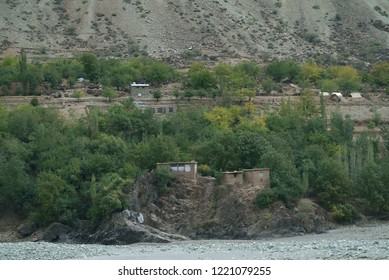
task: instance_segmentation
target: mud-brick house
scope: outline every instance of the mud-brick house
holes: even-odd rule
[[[255,169],[244,169],[243,171],[223,172],[223,175],[221,179],[221,183],[227,185],[238,185],[245,184],[257,187],[264,188],[270,187],[270,168],[257,168]]]
[[[197,169],[197,162],[193,161],[189,162],[173,162],[161,163],[157,163],[157,168],[169,168],[172,173],[189,177],[190,178],[196,179]]]
[[[254,169],[247,169],[243,170],[243,181],[245,184],[249,184],[253,186],[257,186],[265,188],[270,187],[270,169],[268,168],[258,168]]]
[[[221,184],[226,185],[238,185],[243,184],[243,171],[229,171],[227,172],[223,172],[223,175],[221,179]]]
[[[150,89],[150,85],[148,84],[140,84],[133,82],[130,86],[130,95],[134,98],[146,98],[151,97]]]

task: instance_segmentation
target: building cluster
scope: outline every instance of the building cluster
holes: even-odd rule
[[[270,187],[270,168],[256,168],[254,169],[245,169],[241,171],[223,172],[222,177],[220,183],[224,185],[250,185],[254,187],[266,188]],[[185,176],[189,178],[196,179],[197,173],[197,162],[192,161],[190,162],[175,162],[157,163],[157,168],[166,168],[175,174]]]

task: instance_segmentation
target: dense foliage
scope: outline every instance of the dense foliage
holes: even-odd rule
[[[96,221],[129,205],[124,196],[126,189],[138,176],[155,168],[156,162],[197,160],[208,174],[214,174],[220,171],[259,167],[269,167],[271,171],[271,189],[258,194],[256,202],[261,207],[266,207],[276,200],[280,200],[290,207],[300,198],[307,197],[314,198],[340,221],[349,222],[357,217],[357,211],[380,216],[389,212],[389,177],[386,171],[389,166],[389,159],[387,151],[388,133],[383,133],[384,142],[379,141],[377,136],[362,134],[353,138],[353,123],[336,112],[330,119],[331,130],[327,130],[325,114],[309,102],[309,93],[296,104],[285,101],[278,111],[268,114],[257,111],[250,103],[229,108],[217,107],[211,109],[179,112],[162,119],[156,118],[150,110],[139,110],[128,100],[122,105],[112,105],[107,112],[92,109],[88,115],[73,122],[66,122],[55,110],[25,105],[10,112],[0,105],[0,205],[2,209],[9,208],[24,216],[28,216],[41,224],[57,221],[70,224],[78,219],[90,219]],[[166,184],[161,178],[161,195],[167,192]],[[167,175],[161,172],[160,177],[165,179]]]
[[[300,66],[296,61],[274,61],[262,69],[254,63],[245,61],[233,66],[221,62],[211,69],[200,63],[194,63],[185,74],[162,62],[144,58],[124,62],[114,59],[101,59],[92,54],[85,53],[73,60],[60,59],[37,65],[27,63],[25,55],[5,58],[0,64],[0,85],[2,95],[6,94],[16,85],[15,94],[39,94],[38,86],[43,84],[46,89],[55,88],[65,80],[72,85],[80,76],[104,85],[103,95],[110,101],[117,97],[115,88],[125,87],[133,81],[145,81],[158,85],[178,80],[182,81],[183,91],[175,90],[172,95],[189,99],[193,96],[220,98],[223,106],[178,112],[161,119],[154,117],[154,110],[139,110],[128,100],[110,106],[107,112],[91,109],[87,116],[68,123],[53,109],[40,108],[36,102],[9,111],[0,104],[0,210],[10,209],[41,224],[57,221],[70,224],[79,219],[88,219],[97,222],[108,215],[128,206],[125,196],[126,188],[143,173],[154,169],[157,162],[197,160],[200,172],[215,176],[221,171],[260,167],[271,168],[271,189],[258,194],[255,200],[258,207],[268,207],[278,199],[290,208],[299,198],[310,197],[327,209],[339,222],[351,222],[357,218],[358,212],[379,216],[389,214],[389,176],[386,171],[389,167],[389,129],[382,127],[382,139],[373,134],[355,134],[352,120],[337,113],[327,118],[324,103],[317,107],[309,90],[303,90],[299,102],[292,104],[286,98],[278,110],[260,111],[250,101],[260,87],[268,93],[281,81],[296,82],[303,86],[312,85],[328,91],[341,90],[347,92],[360,89],[364,85],[388,87],[388,63],[375,64],[369,71],[359,72],[351,66],[322,66],[310,61]],[[162,172],[157,174],[161,180],[160,194],[167,194],[169,175]],[[157,101],[163,96],[158,89],[153,94]],[[379,115],[370,125],[379,125]],[[75,98],[82,98],[82,92],[76,92]]]

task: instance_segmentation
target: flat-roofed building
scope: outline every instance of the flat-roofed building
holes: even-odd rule
[[[130,89],[130,93],[133,98],[147,98],[151,96],[150,91],[150,84],[140,83],[139,84],[134,82],[131,85]]]
[[[172,173],[186,176],[191,177],[195,179],[197,174],[197,162],[193,161],[189,162],[175,162],[157,163],[157,168],[168,168]]]

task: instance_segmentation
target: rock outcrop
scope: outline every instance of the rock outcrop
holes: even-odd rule
[[[113,214],[111,218],[106,220],[99,225],[91,234],[81,240],[89,243],[99,243],[107,245],[117,245],[130,244],[139,242],[166,243],[175,240],[185,240],[186,238],[182,236],[166,233],[154,228],[139,223],[140,217],[144,216],[140,213],[133,212],[126,210],[122,212]]]
[[[19,240],[6,240],[10,241],[29,240],[34,236],[33,241],[40,241],[64,243],[97,243],[109,245],[121,245],[142,242],[165,243],[178,240],[197,239],[254,239],[298,235],[308,233],[320,233],[334,228],[326,211],[321,208],[309,199],[303,199],[294,207],[288,208],[281,202],[276,202],[268,209],[258,209],[253,203],[259,188],[249,185],[218,185],[215,179],[198,176],[196,179],[178,176],[170,182],[167,194],[162,195],[158,190],[156,179],[153,173],[143,175],[136,183],[129,187],[128,192],[131,208],[114,214],[95,226],[90,221],[74,221],[78,226],[74,228],[58,223],[53,223],[41,234],[37,234],[35,224],[28,222],[21,224],[17,229]]]
[[[145,224],[166,232],[183,235],[193,239],[208,239],[212,238],[223,239],[254,239],[258,238],[323,232],[334,227],[325,211],[310,200],[306,200],[304,204],[309,204],[309,212],[302,211],[297,208],[286,208],[282,202],[276,203],[269,209],[259,210],[253,203],[259,188],[248,185],[217,185],[214,179],[210,178],[199,177],[195,180],[183,177],[178,177],[171,182],[169,194],[159,197],[152,172],[142,177],[132,187],[129,193],[131,203],[133,210],[144,214]]]

